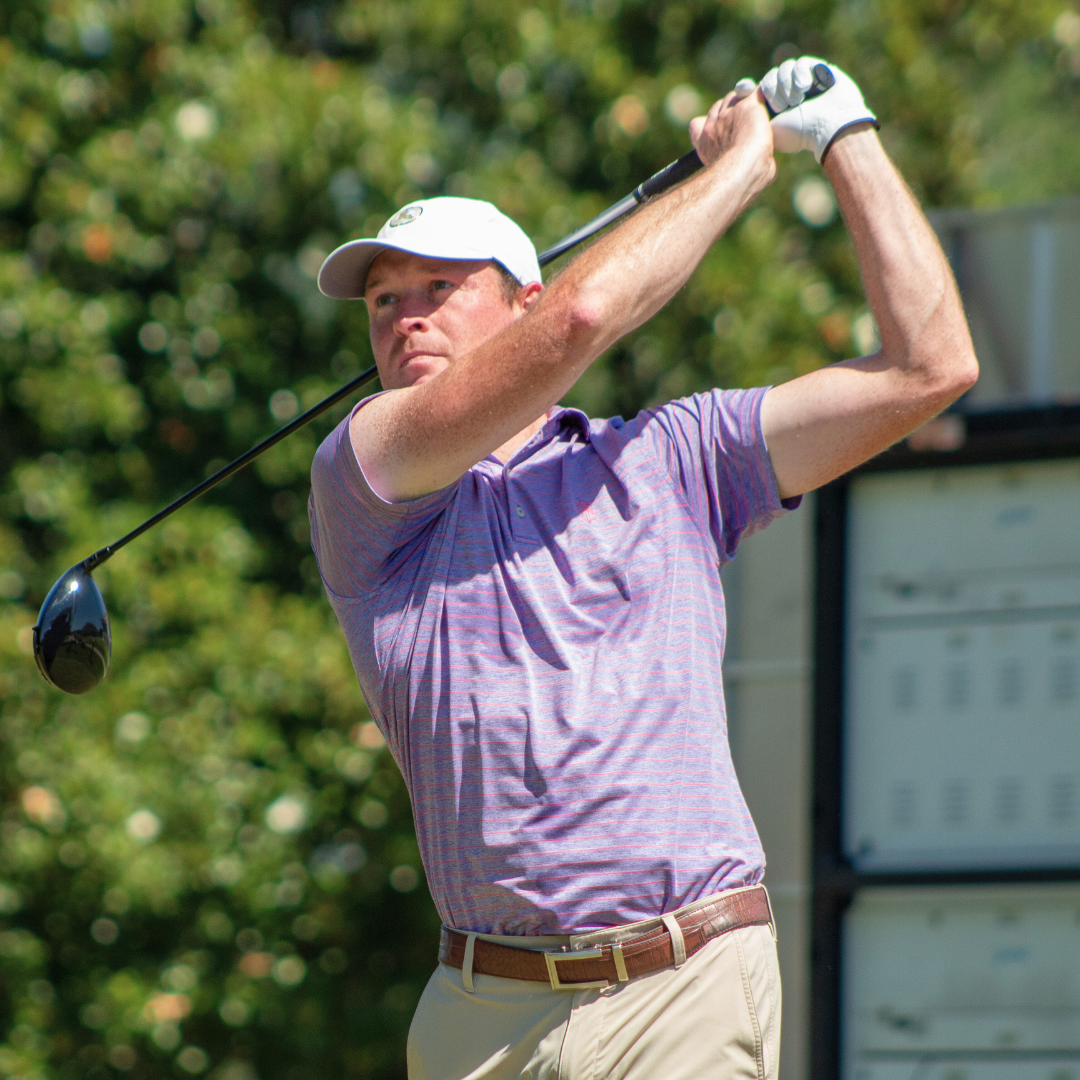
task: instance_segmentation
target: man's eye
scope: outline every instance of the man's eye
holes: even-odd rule
[[[437,280],[432,283],[432,289],[436,291],[455,288],[454,283],[444,280]]]
[[[396,298],[393,294],[381,294],[376,298],[375,305],[378,308],[387,306],[395,302]]]

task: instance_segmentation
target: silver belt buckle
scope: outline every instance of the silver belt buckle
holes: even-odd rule
[[[551,987],[556,990],[565,989],[577,990],[581,989],[606,987],[612,984],[610,980],[604,979],[596,981],[574,982],[568,983],[561,980],[558,971],[557,963],[563,961],[603,959],[603,948],[592,948],[582,950],[558,952],[545,951],[544,956]],[[618,981],[628,980],[621,944],[613,944],[612,955],[616,970]]]

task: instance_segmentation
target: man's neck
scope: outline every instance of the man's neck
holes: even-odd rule
[[[494,456],[505,464],[521,447],[525,445],[542,426],[547,422],[548,416],[544,414],[507,441],[494,451]]]

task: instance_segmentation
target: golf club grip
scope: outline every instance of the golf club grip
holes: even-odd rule
[[[657,195],[680,183],[704,166],[696,150],[692,150],[653,175],[636,188],[634,194],[639,202]],[[804,96],[805,101],[820,95],[835,84],[835,78],[827,65],[821,62],[812,68],[814,78],[811,86]],[[778,115],[766,102],[767,107],[772,117]]]
[[[682,182],[701,169],[703,164],[695,149],[691,150],[643,182],[630,194],[608,208],[599,215],[565,238],[540,254],[538,260],[540,266],[545,266],[578,244],[592,236],[640,204]],[[819,96],[835,84],[835,77],[827,64],[820,63],[813,66],[813,83],[804,96],[803,101]],[[771,117],[778,115],[766,101],[766,106]]]
[[[804,95],[803,101],[809,100],[818,97],[835,84],[835,77],[827,64],[819,63],[812,68],[813,80],[811,86]],[[765,103],[771,119],[780,114],[772,108],[771,104],[766,99]]]
[[[659,194],[687,179],[704,166],[695,149],[687,153],[650,177],[638,186],[634,193],[640,203]]]

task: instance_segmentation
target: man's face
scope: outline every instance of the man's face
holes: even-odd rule
[[[489,261],[434,260],[386,249],[374,260],[369,269],[364,296],[369,311],[371,343],[383,386],[388,390],[420,384],[430,379],[520,317],[539,291],[539,286],[528,286],[512,301],[507,299],[502,276]]]

